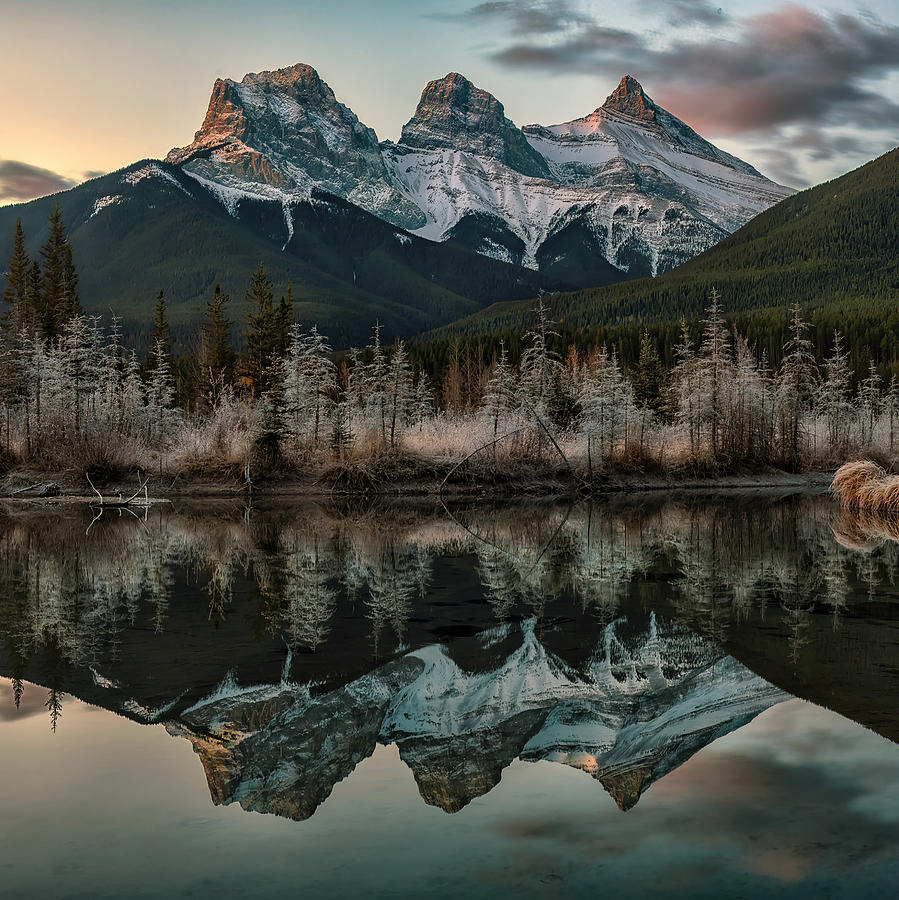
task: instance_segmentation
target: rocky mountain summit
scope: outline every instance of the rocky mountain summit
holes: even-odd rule
[[[309,198],[313,187],[340,196],[391,222],[412,225],[424,220],[421,213],[391,185],[375,132],[360,122],[354,113],[338,101],[331,89],[311,66],[300,64],[284,69],[247,74],[240,82],[216,80],[204,122],[190,146],[170,151],[165,161],[182,167],[188,174],[220,188],[220,196],[226,204],[245,194],[284,200]]]
[[[531,147],[523,133],[505,116],[504,107],[495,97],[474,85],[459,73],[451,73],[443,78],[430,82],[423,91],[416,112],[403,128],[400,146],[415,150],[456,150],[498,160],[521,174],[542,178],[551,176],[545,159]]]
[[[667,271],[712,245],[791,191],[768,180],[750,165],[715,147],[670,113],[655,104],[633,77],[626,75],[605,102],[588,116],[558,125],[516,127],[497,98],[455,72],[428,83],[398,142],[382,141],[344,105],[311,67],[299,64],[289,68],[245,76],[241,82],[218,80],[203,125],[189,146],[171,151],[166,160],[213,189],[233,212],[243,197],[264,197],[285,203],[308,199],[313,188],[337,195],[396,225],[431,240],[455,242],[495,258],[591,285]]]

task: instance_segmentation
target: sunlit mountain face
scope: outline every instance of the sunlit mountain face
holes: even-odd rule
[[[154,508],[145,519],[47,508],[7,511],[0,520],[0,675],[11,680],[10,708],[40,690],[53,728],[65,728],[68,698],[77,698],[189,741],[200,758],[213,802],[299,820],[308,819],[377,747],[394,746],[426,803],[454,814],[494,790],[513,761],[556,763],[582,771],[623,811],[698,752],[794,695],[822,704],[894,740],[899,739],[894,658],[899,596],[891,585],[899,557],[888,523],[839,517],[828,498],[754,497],[728,501],[638,501],[501,507],[279,507],[246,511],[235,506]]]

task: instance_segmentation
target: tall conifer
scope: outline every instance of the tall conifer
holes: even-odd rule
[[[25,237],[20,218],[18,217],[14,236],[12,253],[9,260],[6,273],[7,282],[3,295],[4,302],[8,305],[7,316],[11,325],[17,330],[28,320],[29,276],[31,261],[25,248]]]
[[[253,393],[258,396],[268,388],[271,380],[271,371],[277,355],[279,339],[279,323],[273,300],[272,284],[265,271],[263,263],[261,262],[252,276],[247,294],[247,301],[251,310],[248,316],[247,352],[248,374],[252,382]]]
[[[45,337],[54,337],[62,333],[64,325],[80,311],[77,293],[77,275],[73,262],[71,245],[66,235],[61,209],[57,205],[49,217],[50,233],[40,252],[43,262],[41,269],[41,286],[37,312],[38,324]]]

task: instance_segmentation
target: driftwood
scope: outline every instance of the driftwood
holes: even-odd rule
[[[438,496],[442,495],[443,489],[450,477],[466,462],[484,450],[496,445],[505,439],[524,431],[527,426],[521,426],[498,437],[480,446],[457,463],[447,472],[438,489]],[[538,426],[545,434],[572,475],[576,475],[574,468],[548,427],[536,410],[525,398],[521,398],[528,411],[532,414]]]
[[[11,491],[9,496],[14,496],[36,490],[45,490],[55,488],[58,494],[59,489],[55,482],[51,481],[46,481],[33,484]]]
[[[89,504],[93,506],[109,508],[149,507],[154,502],[149,499],[147,487],[149,479],[149,475],[142,479],[141,472],[138,470],[138,488],[131,496],[124,498],[121,493],[115,498],[104,497],[91,480],[89,474],[85,471],[85,476],[90,486],[97,495],[98,500]],[[144,496],[139,499],[141,492]]]
[[[454,465],[446,474],[438,489],[438,496],[442,495],[442,491],[448,480],[462,465],[479,453],[488,448],[497,444],[507,438],[519,433],[524,430],[525,426],[522,426],[504,434],[480,446]]]

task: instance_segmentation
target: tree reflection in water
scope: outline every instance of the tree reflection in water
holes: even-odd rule
[[[899,551],[899,525],[867,516],[849,518],[825,498],[759,496],[715,500],[639,498],[567,505],[307,506],[246,511],[228,506],[155,508],[144,523],[107,514],[96,522],[80,510],[7,508],[0,519],[0,672],[11,677],[16,704],[25,678],[46,686],[52,726],[59,725],[64,691],[189,738],[202,756],[214,800],[303,819],[378,743],[396,742],[426,801],[454,811],[493,786],[512,759],[550,759],[587,770],[627,809],[650,784],[709,742],[792,693],[826,703],[896,740],[899,734],[887,697],[896,688],[890,662],[896,648],[871,617],[895,618],[893,585]]]

